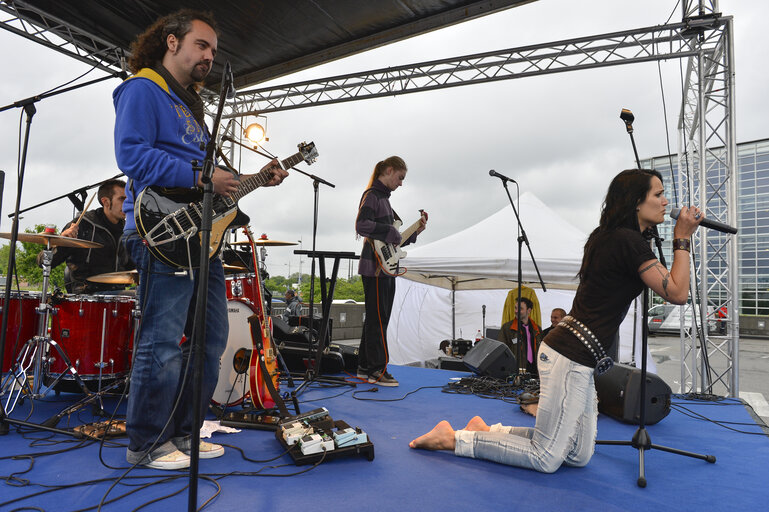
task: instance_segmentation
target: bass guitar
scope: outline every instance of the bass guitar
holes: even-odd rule
[[[202,248],[199,231],[202,218],[202,191],[197,188],[189,188],[150,186],[142,190],[135,200],[135,218],[137,229],[146,242],[151,253],[168,265],[179,268],[198,268]],[[273,177],[272,167],[242,178],[236,192],[228,197],[215,194],[213,200],[212,226],[208,251],[210,260],[218,254],[224,233],[233,223],[238,215],[244,216],[237,206],[238,200],[254,190],[268,183]],[[319,155],[313,142],[298,144],[299,152],[279,162],[282,168],[287,169],[302,161],[312,164]]]
[[[423,220],[427,222],[428,214],[424,210],[420,210],[420,217],[417,221],[402,232],[401,233],[401,242],[398,244],[389,243],[378,240],[372,239],[373,247],[380,265],[383,270],[387,273],[393,275],[397,272],[399,260],[405,257],[407,253],[400,248],[418,229]],[[402,224],[400,220],[395,220],[393,224],[396,229],[399,229]]]

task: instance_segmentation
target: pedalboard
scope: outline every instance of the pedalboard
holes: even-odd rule
[[[325,408],[321,408],[281,420],[275,433],[276,438],[292,457],[296,465],[312,464],[341,457],[358,455],[366,457],[371,462],[374,458],[374,447],[367,434],[359,428],[352,428],[345,422],[341,420],[334,421],[330,416]]]

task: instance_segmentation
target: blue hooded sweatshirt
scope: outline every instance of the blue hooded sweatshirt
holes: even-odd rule
[[[125,230],[136,230],[134,211],[134,197],[149,185],[172,187],[197,187],[198,173],[193,171],[192,160],[203,162],[209,137],[207,130],[199,125],[188,108],[180,98],[171,91],[163,78],[153,70],[145,68],[118,86],[113,93],[113,101],[116,112],[114,139],[117,165],[129,178],[123,210],[126,214]]]

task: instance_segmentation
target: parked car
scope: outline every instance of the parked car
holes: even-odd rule
[[[656,305],[649,309],[648,314],[648,328],[650,334],[661,333],[678,333],[680,329],[681,310],[685,307],[671,304]],[[685,315],[685,326],[690,326],[692,323],[692,307],[687,307]],[[709,333],[714,333],[716,329],[716,322],[711,313],[708,323]]]

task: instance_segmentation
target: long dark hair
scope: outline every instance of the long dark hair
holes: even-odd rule
[[[583,259],[578,276],[581,280],[587,279],[587,263],[591,258],[597,245],[604,236],[613,231],[623,227],[639,231],[640,227],[638,223],[637,208],[646,198],[651,187],[652,178],[656,177],[662,181],[662,175],[657,170],[635,169],[621,171],[610,183],[602,208],[599,225],[590,235],[584,247]]]
[[[143,68],[151,67],[162,60],[168,48],[166,42],[168,35],[173,34],[181,42],[186,34],[192,30],[192,20],[199,20],[209,25],[214,31],[218,32],[217,25],[211,13],[186,9],[181,9],[159,19],[143,32],[137,36],[130,46],[131,56],[128,61],[128,66],[131,72],[136,73]]]

